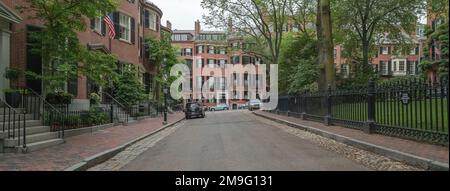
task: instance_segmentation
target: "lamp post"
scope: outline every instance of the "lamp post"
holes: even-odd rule
[[[168,90],[166,85],[163,90],[164,94],[164,120],[163,124],[166,125],[167,123],[167,114],[168,110],[167,106],[167,102]]]
[[[164,95],[164,118],[163,125],[164,125],[168,124],[167,119],[167,114],[168,110],[167,106],[167,102],[168,90],[169,92],[167,85],[164,85],[163,91]],[[163,60],[163,68],[167,67],[166,66],[167,59],[165,57]],[[168,81],[167,80],[167,75],[168,74],[164,73],[164,82]]]

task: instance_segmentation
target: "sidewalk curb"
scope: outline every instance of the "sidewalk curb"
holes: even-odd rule
[[[410,154],[388,148],[382,146],[376,145],[358,140],[340,135],[308,126],[298,124],[281,119],[253,112],[254,115],[261,117],[283,124],[306,131],[334,140],[338,142],[352,146],[361,149],[385,156],[398,161],[404,162],[410,165],[422,168],[426,170],[433,171],[449,171],[449,164],[440,162]]]
[[[85,171],[90,168],[102,163],[108,160],[132,145],[159,132],[180,122],[184,120],[186,118],[182,118],[174,122],[164,126],[154,131],[142,136],[135,139],[120,146],[114,148],[97,154],[84,159],[83,161],[70,167],[65,169],[64,171]]]

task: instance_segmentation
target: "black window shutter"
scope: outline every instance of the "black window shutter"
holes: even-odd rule
[[[416,55],[419,55],[419,47],[416,47],[415,52]]]
[[[101,32],[104,37],[106,34],[106,25],[104,19],[103,21],[103,17],[101,22],[102,24],[101,28],[102,26]]]
[[[391,74],[392,72],[392,61],[388,61],[388,73]]]
[[[388,54],[391,55],[392,51],[391,47],[388,47]]]
[[[156,19],[157,17],[156,25],[157,23],[156,30],[158,33],[160,29],[160,19],[157,15]]]
[[[95,17],[94,19],[90,19],[90,27],[91,29],[95,29]]]
[[[380,49],[379,54],[382,55],[383,53],[383,47],[380,47]]]
[[[134,44],[135,44],[135,19],[133,18],[131,18],[131,43]]]
[[[145,22],[144,20],[145,24],[145,28],[149,28],[149,11],[147,10],[145,10]]]
[[[114,12],[113,15],[113,20],[116,34],[115,39],[119,39],[121,37],[120,30],[120,13],[118,12]]]

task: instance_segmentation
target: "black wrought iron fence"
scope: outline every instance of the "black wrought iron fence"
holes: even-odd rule
[[[367,87],[361,87],[350,90],[338,90],[313,93],[305,93],[293,96],[284,96],[279,98],[277,112],[309,120],[323,122],[328,125],[338,125],[365,131],[369,133],[374,133],[411,139],[433,143],[448,146],[449,137],[448,130],[448,80],[446,79],[436,83],[431,83],[421,80],[415,79],[396,82],[390,82],[376,85],[371,81]]]
[[[114,114],[112,114],[112,110],[108,108],[98,107],[92,107],[88,110],[70,110],[68,105],[53,105],[59,111],[56,113],[52,113],[46,112],[44,115],[44,123],[50,126],[52,131],[57,131],[62,128],[65,130],[76,129],[87,127],[91,127],[105,124],[114,123]],[[43,109],[47,110],[48,108]]]

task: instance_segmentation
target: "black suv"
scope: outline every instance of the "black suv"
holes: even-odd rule
[[[187,103],[185,109],[184,108],[186,119],[191,119],[193,116],[198,117],[204,118],[205,116],[205,112],[203,108],[202,104],[195,102],[189,102],[191,103]]]

